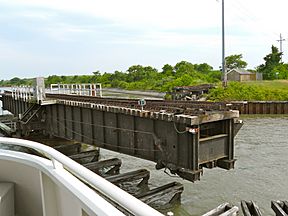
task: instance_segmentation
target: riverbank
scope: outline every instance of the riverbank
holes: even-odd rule
[[[228,82],[228,85],[225,89],[220,82],[214,89],[210,89],[208,94],[206,96],[209,101],[223,102],[236,101],[248,101],[252,102],[271,101],[288,101],[288,80],[276,80],[270,81],[264,80],[266,81],[232,82]],[[104,88],[103,91],[110,91],[109,95],[110,94],[119,95],[124,94],[141,96],[146,97],[148,96],[156,98],[165,98],[165,92],[149,91],[145,91],[140,89],[128,90],[116,88]],[[268,111],[267,114],[271,114]]]
[[[211,89],[207,96],[208,100],[215,101],[288,101],[288,80],[275,80],[271,81],[260,81],[238,82],[228,82],[228,85],[225,89],[222,85],[218,85],[215,89]]]

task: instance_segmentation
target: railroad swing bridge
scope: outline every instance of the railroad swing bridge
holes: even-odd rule
[[[234,137],[242,125],[236,121],[239,116],[239,111],[231,110],[223,103],[147,100],[144,107],[138,104],[138,100],[118,99],[70,94],[44,93],[44,80],[37,79],[35,93],[22,91],[7,91],[2,94],[3,109],[7,110],[19,117],[17,123],[17,135],[23,136],[36,131],[53,136],[93,145],[110,150],[134,156],[156,162],[156,169],[168,168],[170,172],[190,181],[199,180],[204,168],[220,167],[226,169],[234,168]]]

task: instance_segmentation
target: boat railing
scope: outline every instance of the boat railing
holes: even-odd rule
[[[94,189],[133,215],[145,216],[143,215],[164,216],[162,214],[146,204],[129,194],[113,184],[86,168],[61,153],[50,147],[33,141],[26,140],[14,138],[0,137],[0,143],[8,145],[15,145],[30,148],[36,150],[44,155],[51,160],[55,169],[62,169],[64,168],[74,175],[82,181],[90,185]]]

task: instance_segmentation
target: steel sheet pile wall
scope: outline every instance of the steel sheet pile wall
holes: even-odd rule
[[[239,110],[240,112],[240,114],[288,114],[288,102],[286,101],[255,101],[253,102],[233,102],[233,108]]]

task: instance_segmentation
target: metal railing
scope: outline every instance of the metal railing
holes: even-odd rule
[[[21,86],[12,86],[11,89],[12,98],[16,99],[16,100],[20,99],[24,99],[26,101],[33,99],[37,101],[42,101],[46,99],[45,93],[60,94],[71,94],[76,95],[93,96],[102,97],[102,87],[100,83],[93,83],[91,84],[52,84],[51,83],[50,88],[46,88],[39,86],[36,85],[35,87],[31,86],[19,85]]]
[[[21,99],[19,98],[26,100],[31,100],[34,96],[34,88],[31,86],[12,86],[11,88],[12,98],[17,99]]]
[[[76,95],[95,96],[102,97],[102,87],[100,83],[93,83],[89,84],[51,84],[49,90],[46,90],[46,92],[58,94],[72,94]]]
[[[94,189],[108,198],[117,204],[130,213],[134,215],[144,216],[149,215],[158,216],[162,216],[164,215],[139,200],[116,186],[111,183],[98,175],[79,164],[63,154],[48,146],[36,142],[25,140],[13,138],[0,137],[0,143],[10,145],[15,145],[30,148],[39,151],[52,161],[55,169],[62,169],[63,167],[82,181],[90,185]]]

